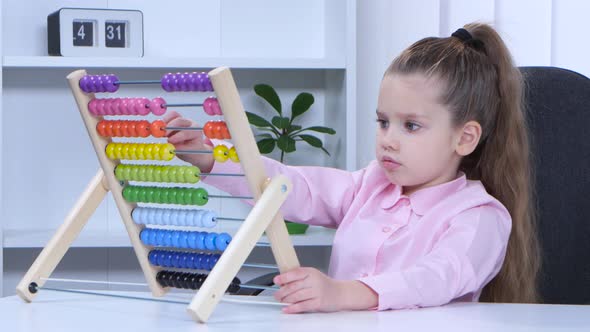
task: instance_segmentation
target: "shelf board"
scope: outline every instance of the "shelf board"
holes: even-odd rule
[[[79,237],[74,242],[72,247],[82,248],[95,247],[115,248],[116,247],[132,247],[128,235],[123,231],[112,232],[91,230],[85,231],[83,230]],[[23,230],[5,229],[3,232],[4,238],[3,244],[4,248],[43,248],[48,242],[55,232],[55,230]],[[310,226],[306,233],[302,235],[291,235],[291,239],[295,246],[328,246],[332,244],[335,230],[325,228],[316,226]],[[230,230],[219,230],[211,229],[215,232],[226,231],[232,235],[235,233]],[[259,242],[268,243],[268,238],[264,235]]]
[[[336,59],[314,58],[244,58],[225,58],[221,57],[211,58],[156,58],[142,57],[138,58],[124,57],[70,57],[48,56],[3,56],[2,65],[4,69],[17,68],[202,68],[212,68],[223,66],[240,69],[345,69],[345,58]]]

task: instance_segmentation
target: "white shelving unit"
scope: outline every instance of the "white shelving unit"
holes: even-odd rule
[[[45,17],[51,12],[68,4],[57,0],[45,2],[43,8],[27,13],[28,20],[24,22],[17,18],[33,5],[33,0],[27,0],[16,3],[1,3],[0,52],[2,62],[0,84],[0,189],[0,287],[2,283],[2,259],[6,260],[12,249],[43,248],[99,167],[64,77],[73,70],[83,68],[94,74],[114,73],[123,79],[155,79],[168,71],[206,71],[219,66],[231,67],[246,109],[269,115],[273,113],[251,89],[256,83],[269,83],[277,89],[286,112],[297,93],[305,91],[313,93],[317,100],[311,111],[302,116],[303,125],[325,125],[336,129],[338,135],[322,137],[331,157],[326,156],[319,150],[298,144],[298,152],[287,158],[288,164],[307,164],[333,166],[346,169],[356,169],[356,33],[356,0],[308,0],[268,4],[261,0],[250,0],[249,4],[254,7],[264,5],[264,9],[247,9],[242,1],[222,0],[203,3],[183,2],[189,12],[209,12],[208,33],[195,34],[194,39],[184,35],[185,43],[171,37],[164,23],[150,17],[161,9],[161,5],[122,1],[114,4],[96,0],[84,5],[90,8],[132,8],[144,11],[145,54],[143,58],[46,57]],[[130,243],[112,199],[107,199],[99,207],[73,246],[79,248],[110,248],[129,247]],[[331,244],[334,231],[318,227],[310,227],[306,234],[291,237],[296,246],[326,246]],[[205,207],[233,217],[242,217],[247,211],[241,203],[212,201]],[[163,94],[158,87],[125,87],[118,96],[145,96],[151,98]],[[294,14],[305,12],[306,5],[314,13],[302,21],[306,26],[299,29],[295,24],[302,24]],[[202,111],[186,110],[185,116],[194,116],[201,124],[206,118]],[[268,22],[261,22],[252,16],[266,10],[270,11]],[[205,44],[213,46],[202,50],[198,47]],[[274,24],[272,29],[264,29],[265,24]],[[149,42],[153,40],[160,44],[157,48]],[[231,233],[236,225],[225,230]],[[253,39],[244,42],[245,36]]]

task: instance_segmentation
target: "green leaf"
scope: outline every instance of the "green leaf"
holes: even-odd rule
[[[258,148],[261,154],[266,154],[271,153],[274,149],[276,140],[272,138],[267,138],[259,141],[257,143]]]
[[[299,135],[297,136],[309,144],[314,147],[319,148],[323,147],[323,145],[322,141],[318,138],[314,136],[310,135]]]
[[[337,132],[333,129],[328,127],[318,126],[312,126],[314,127],[309,127],[302,130],[302,131],[306,131],[309,130],[332,135],[336,133]]]
[[[267,138],[272,138],[274,137],[270,134],[266,133],[262,134],[257,134],[256,137],[258,138],[262,138],[269,139]]]
[[[287,132],[292,132],[298,130],[299,130],[303,127],[299,125],[289,125],[286,129]]]
[[[245,112],[247,116],[248,120],[249,123],[255,126],[260,127],[271,127],[272,129],[272,124],[263,118],[253,113],[249,112]]]
[[[276,126],[277,128],[281,129],[285,129],[289,127],[290,120],[286,117],[282,117],[276,116],[272,118],[272,124]]]
[[[292,121],[298,116],[299,116],[309,110],[309,109],[314,102],[315,101],[313,95],[309,94],[311,93],[304,92],[298,95],[293,102],[292,106],[292,110],[291,121]]]
[[[254,86],[254,90],[257,95],[261,97],[265,100],[277,111],[279,115],[282,115],[282,109],[281,102],[275,90],[272,86],[265,84],[258,84]]]
[[[294,152],[296,149],[295,145],[296,143],[294,139],[288,136],[280,136],[277,142],[277,146],[283,151],[287,153]]]

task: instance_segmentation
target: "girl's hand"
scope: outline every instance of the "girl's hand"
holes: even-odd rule
[[[166,136],[168,137],[168,142],[174,145],[177,150],[208,150],[212,151],[213,145],[211,141],[207,138],[204,139],[202,131],[188,130],[167,130]],[[178,154],[177,157],[198,167],[204,173],[209,173],[214,164],[214,159],[212,153],[210,154]],[[178,113],[174,111],[169,111],[164,115],[163,120],[168,127],[198,127],[199,125],[194,121],[183,117]]]
[[[376,308],[378,304],[378,294],[365,284],[357,280],[336,280],[331,278],[314,268],[297,268],[274,277],[273,282],[281,287],[274,295],[278,301],[291,304],[283,309],[284,313],[297,313],[314,311],[327,312],[346,310],[363,310],[371,308]]]
[[[283,308],[283,312],[288,313],[297,313],[314,311],[329,312],[342,310],[340,294],[342,294],[341,283],[327,276],[315,268],[297,268],[276,276],[273,280],[275,284],[281,287],[274,295],[277,300],[284,303],[290,303],[288,307]]]

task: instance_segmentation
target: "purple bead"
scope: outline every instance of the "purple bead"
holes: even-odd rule
[[[170,73],[166,74],[161,78],[161,85],[164,90],[168,92],[172,91],[170,90],[171,78],[170,78],[172,74]]]
[[[210,91],[210,92],[214,91],[210,78],[209,79],[208,74],[205,79],[205,91]]]
[[[196,73],[192,72],[194,73],[189,73],[186,75],[187,85],[187,91],[195,91],[196,89]]]
[[[88,90],[88,84],[89,78],[88,80],[88,75],[86,75],[82,77],[79,82],[79,85],[82,91],[87,92],[91,92],[89,91]]]
[[[178,75],[178,87],[180,91],[188,91],[188,81],[187,83],[188,78],[188,74],[186,73],[182,73]]]
[[[114,83],[119,81],[118,80],[116,81],[110,77],[107,77],[107,78],[104,84],[105,86],[106,91],[110,93],[116,92],[118,89],[118,85],[117,85]]]

